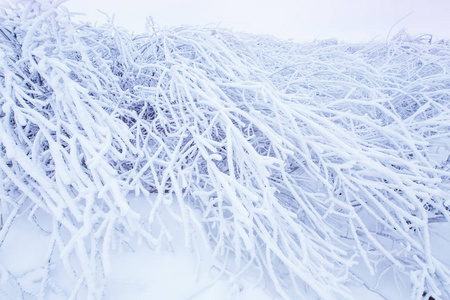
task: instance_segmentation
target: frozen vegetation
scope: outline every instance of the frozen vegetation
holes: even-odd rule
[[[106,280],[119,250],[140,242],[153,249],[168,249],[182,237],[186,248],[201,258],[206,252],[225,276],[253,276],[277,297],[288,299],[351,299],[350,286],[359,284],[376,291],[385,278],[392,278],[393,292],[406,289],[408,298],[450,299],[450,261],[442,254],[449,250],[450,136],[450,44],[446,41],[435,41],[428,37],[410,37],[402,31],[389,41],[355,44],[328,41],[301,44],[269,37],[236,33],[217,28],[182,27],[167,29],[149,24],[146,34],[132,35],[110,23],[97,27],[72,21],[69,13],[54,1],[20,1],[0,11],[0,298],[105,299]],[[46,250],[40,264],[23,262],[23,271],[12,271],[2,246],[18,235],[23,224],[32,224]],[[434,236],[447,235],[447,242],[433,243]],[[26,239],[18,251],[31,247]],[[181,224],[181,236],[172,224]],[[396,299],[395,295],[383,294],[387,299]]]

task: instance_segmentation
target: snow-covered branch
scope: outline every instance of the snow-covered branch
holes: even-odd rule
[[[437,297],[449,296],[450,270],[434,256],[430,246],[429,220],[449,221],[448,209],[450,132],[450,48],[447,42],[427,44],[401,33],[387,43],[351,44],[331,42],[327,43],[297,44],[268,37],[233,33],[226,30],[185,27],[166,29],[154,28],[145,35],[134,37],[110,24],[98,28],[72,22],[69,14],[56,3],[41,1],[27,1],[5,9],[0,17],[0,174],[2,185],[0,246],[18,214],[27,213],[33,221],[43,214],[51,218],[49,265],[64,264],[68,273],[79,280],[72,291],[74,298],[84,286],[92,298],[102,297],[110,250],[137,235],[153,247],[159,247],[171,235],[158,212],[164,206],[183,224],[189,247],[201,238],[230,272],[239,273],[256,269],[273,284],[279,294],[285,298],[302,296],[302,287],[307,286],[323,299],[350,297],[344,283],[354,280],[354,265],[363,264],[373,275],[382,274],[378,266],[389,262],[400,272],[410,275],[415,298],[427,291]],[[145,220],[132,207],[133,195],[157,193],[157,198],[148,197],[151,210]],[[53,284],[48,273],[42,278],[41,297]]]

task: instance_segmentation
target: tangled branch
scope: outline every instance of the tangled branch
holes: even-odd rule
[[[231,273],[257,270],[285,298],[302,296],[301,287],[306,286],[323,299],[350,297],[344,284],[355,279],[354,266],[361,262],[374,275],[381,274],[377,267],[389,261],[399,272],[410,275],[414,296],[419,298],[425,290],[437,297],[449,296],[450,270],[431,252],[429,220],[448,221],[449,161],[445,156],[450,152],[450,86],[449,82],[450,48],[446,42],[427,44],[400,33],[388,43],[356,44],[329,42],[304,44],[282,41],[269,37],[238,34],[221,29],[201,29],[186,27],[167,29],[151,28],[146,35],[132,36],[110,24],[97,28],[72,22],[69,14],[57,3],[32,1],[5,8],[0,21],[0,173],[2,188],[0,247],[17,215],[27,213],[31,218],[41,212],[51,218],[48,265],[64,264],[68,273],[79,280],[70,295],[75,298],[84,286],[92,298],[102,298],[110,250],[137,234],[155,248],[171,235],[158,213],[164,206],[183,224],[188,243],[200,236]],[[157,193],[157,198],[147,197],[152,210],[143,222],[140,212],[131,209],[132,195]],[[48,266],[41,282],[41,296],[53,285]]]

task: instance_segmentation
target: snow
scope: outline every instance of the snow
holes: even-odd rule
[[[207,253],[202,253],[203,266],[197,274],[198,257],[180,245],[175,245],[171,252],[165,251],[155,252],[142,245],[132,252],[126,251],[110,255],[113,262],[111,274],[107,276],[107,284],[105,294],[107,299],[205,299],[273,299],[260,287],[255,287],[243,278],[235,279],[231,277],[227,279],[217,268],[206,263],[212,257],[207,257]],[[182,240],[183,234],[175,235],[174,240]]]
[[[358,298],[360,294],[376,297],[421,298],[425,291],[435,298],[449,297],[450,267],[447,257],[448,241],[442,233],[448,229],[450,177],[450,103],[449,92],[450,46],[448,41],[430,41],[401,32],[385,43],[350,44],[334,41],[299,44],[270,37],[235,33],[225,29],[184,27],[165,29],[150,25],[146,34],[135,36],[109,23],[99,27],[75,23],[57,1],[20,1],[0,12],[0,188],[0,291],[5,298],[95,299],[123,297],[199,298],[218,293],[225,298],[339,299]]]
[[[0,261],[1,277],[0,296],[4,299],[20,299],[20,289],[27,293],[31,295],[39,293],[39,285],[36,281],[42,277],[43,273],[41,265],[45,265],[46,253],[48,251],[49,237],[45,235],[42,231],[35,227],[31,226],[24,216],[20,216],[14,223],[10,230],[10,234],[6,237],[0,249]],[[19,290],[18,285],[21,285]]]
[[[104,294],[105,299],[143,299],[159,299],[176,300],[187,299],[198,300],[217,299],[221,300],[232,299],[275,299],[275,294],[262,283],[257,283],[257,274],[247,274],[243,276],[225,275],[220,265],[206,249],[201,249],[199,257],[184,246],[184,235],[183,230],[167,213],[163,213],[163,218],[172,223],[173,240],[170,249],[151,249],[148,245],[140,243],[136,240],[119,249],[114,250],[110,255],[111,269],[106,276],[106,286]],[[25,214],[16,219],[9,235],[0,249],[0,295],[2,299],[33,299],[33,294],[39,294],[39,282],[43,275],[42,266],[45,260],[49,242],[49,236],[26,219]],[[66,276],[63,268],[57,267],[51,270],[50,275],[59,288],[50,292],[44,299],[61,300],[66,299],[70,293],[73,282]],[[385,299],[362,284],[352,284],[348,286],[352,294],[367,300]],[[129,200],[145,212],[146,201],[141,197],[131,196]],[[388,279],[380,285],[388,295],[392,290]],[[447,239],[439,244],[449,249],[450,243]]]
[[[263,285],[254,283],[255,279],[250,276],[237,278],[232,276],[226,276],[220,266],[214,264],[215,260],[206,249],[202,249],[199,257],[184,246],[184,236],[183,229],[175,225],[175,221],[171,220],[172,224],[173,242],[170,249],[162,249],[156,250],[135,241],[121,249],[117,249],[110,254],[111,269],[106,276],[106,287],[104,295],[106,299],[197,299],[273,299],[264,289]],[[1,278],[0,293],[1,299],[32,299],[32,295],[39,293],[39,282],[43,275],[43,271],[40,267],[45,264],[46,254],[48,250],[49,236],[30,222],[23,215],[15,220],[14,225],[0,250],[0,269]],[[47,294],[46,299],[67,299],[72,284],[61,268],[51,269],[50,276],[59,285],[60,291]],[[142,209],[145,205],[145,200],[133,197],[132,201]],[[170,216],[165,213],[164,218],[170,220]]]

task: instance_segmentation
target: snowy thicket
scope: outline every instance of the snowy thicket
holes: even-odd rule
[[[44,297],[49,290],[56,288],[51,276],[53,267],[63,264],[69,277],[77,278],[70,297],[77,298],[83,290],[92,298],[101,298],[109,265],[108,253],[132,238],[138,237],[153,247],[166,246],[172,236],[159,212],[163,206],[185,227],[187,246],[195,250],[197,243],[205,243],[230,273],[256,272],[283,297],[301,299],[306,288],[322,299],[351,298],[344,284],[358,281],[362,267],[376,277],[392,269],[411,287],[412,297],[421,298],[424,291],[436,299],[450,297],[450,268],[433,256],[428,223],[449,221],[450,164],[450,47],[448,43],[412,38],[402,32],[387,43],[349,44],[332,41],[302,44],[261,36],[238,34],[220,29],[200,29],[188,27],[161,29],[150,26],[145,35],[133,36],[111,24],[96,27],[71,21],[68,13],[56,3],[45,1],[19,1],[14,7],[3,8],[0,17],[0,178],[1,215],[0,248],[18,214],[25,214],[51,237],[48,253],[48,264],[44,266],[36,296]],[[151,211],[144,221],[132,207],[133,195],[157,193],[157,198],[148,197]]]

